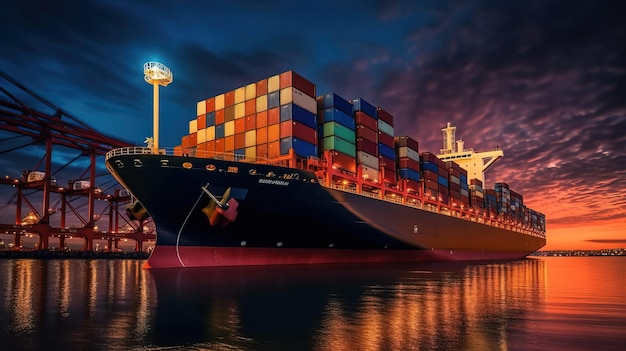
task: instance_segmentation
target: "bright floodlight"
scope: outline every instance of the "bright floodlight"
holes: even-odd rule
[[[159,129],[159,96],[158,89],[159,85],[166,86],[173,81],[173,76],[169,68],[158,62],[148,62],[144,64],[144,78],[146,82],[153,85],[154,89],[154,103],[153,107],[154,111],[153,126],[153,153],[159,153],[158,137]]]

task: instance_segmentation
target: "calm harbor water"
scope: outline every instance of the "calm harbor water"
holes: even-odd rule
[[[534,257],[523,260],[497,263],[451,263],[396,265],[351,265],[153,270],[142,270],[143,260],[105,260],[69,259],[62,260],[0,259],[0,287],[3,301],[0,307],[0,349],[7,350],[404,350],[623,350],[626,343],[626,281],[623,277],[626,257]]]

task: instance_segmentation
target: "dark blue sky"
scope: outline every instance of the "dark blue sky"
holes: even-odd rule
[[[457,138],[465,139],[465,146],[479,150],[502,146],[505,155],[486,175],[488,186],[502,180],[522,194],[527,205],[548,215],[548,241],[566,247],[572,235],[580,243],[600,242],[603,247],[626,246],[626,88],[626,3],[619,1],[536,0],[520,1],[322,1],[305,3],[290,1],[14,1],[1,6],[0,70],[66,111],[99,130],[139,144],[152,134],[152,87],[143,81],[142,63],[159,60],[172,70],[175,82],[161,90],[161,146],[177,146],[196,113],[196,102],[291,69],[316,84],[318,95],[332,91],[347,99],[360,97],[393,113],[396,135],[410,135],[419,141],[421,151],[439,152],[442,141],[441,129],[448,121],[457,125]],[[9,167],[7,157],[1,167]]]

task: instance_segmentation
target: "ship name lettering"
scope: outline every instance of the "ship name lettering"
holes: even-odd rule
[[[260,178],[258,182],[262,184],[266,184],[277,185],[285,186],[289,185],[289,182],[287,181],[280,180],[274,179],[270,179]]]

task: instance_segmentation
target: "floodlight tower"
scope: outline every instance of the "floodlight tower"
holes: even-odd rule
[[[159,128],[159,85],[166,86],[173,81],[173,76],[169,68],[163,64],[158,62],[148,62],[144,64],[144,78],[147,83],[152,84],[154,88],[153,99],[153,108],[154,112],[153,123],[153,142],[152,147],[155,154],[159,154],[159,146],[158,142]]]

